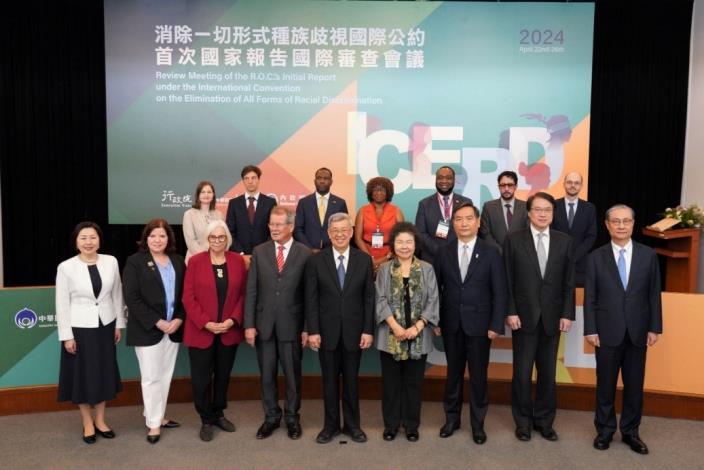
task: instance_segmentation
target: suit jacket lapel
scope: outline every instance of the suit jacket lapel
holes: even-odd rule
[[[261,192],[256,203],[254,219],[252,226],[257,226],[262,219],[265,215],[264,214],[265,210],[262,205],[264,200],[264,196]],[[246,212],[246,204],[245,206],[245,214]]]
[[[281,274],[282,275],[287,271],[287,267],[291,264],[288,262],[292,262],[294,261],[296,257],[300,255],[300,251],[299,248],[294,241],[291,245],[290,251],[289,252],[286,258]],[[278,271],[278,267],[277,265],[277,269]]]
[[[610,242],[609,243],[604,251],[603,255],[605,259],[603,260],[604,264],[611,273],[615,283],[618,285],[621,290],[625,291],[619,274],[618,269],[617,263],[614,257],[612,246]],[[633,269],[633,263],[631,267]]]
[[[537,253],[533,239],[532,230],[531,232],[530,227],[523,238],[523,245],[529,259],[533,265],[536,271],[537,275],[541,277],[540,267],[537,256]],[[547,262],[546,264],[546,275],[547,273]]]
[[[165,301],[166,296],[165,289],[159,270],[158,264],[153,258],[150,252],[145,252],[146,263],[151,273],[155,278],[160,288]]]
[[[336,265],[335,254],[336,253],[333,248],[327,248],[323,254],[323,261],[327,268],[329,272],[330,277],[337,290],[340,294],[342,291],[339,284]],[[347,273],[349,272],[349,268],[351,264],[351,258],[348,262],[348,268],[346,272],[345,281],[347,280]],[[350,249],[350,258],[352,257]]]
[[[632,241],[632,245],[631,266],[628,277],[626,292],[633,286],[632,280],[634,276],[633,275],[641,270],[646,270],[648,267],[641,265],[645,258],[642,256],[640,256],[642,250],[636,244],[636,243]],[[620,276],[619,281],[620,283]]]
[[[338,199],[331,194],[329,196],[323,223],[320,229],[325,228],[327,221],[331,215],[337,212],[337,208],[339,203]],[[316,215],[317,213],[317,206],[316,209]]]
[[[459,264],[458,251],[460,240],[455,240],[450,244],[453,248],[450,252],[450,264],[451,268],[454,278],[459,280],[459,284],[463,284],[463,280],[461,278],[461,273],[459,268]]]
[[[477,237],[473,251],[470,255],[470,263],[468,267],[467,274],[465,278],[465,283],[470,279],[472,275],[476,270],[479,264],[483,261],[484,257],[482,256],[483,252],[483,245]],[[455,250],[455,256],[457,256],[457,250]],[[454,264],[458,267],[458,262]]]

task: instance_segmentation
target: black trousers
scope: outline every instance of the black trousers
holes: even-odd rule
[[[622,435],[637,435],[641,421],[643,402],[643,391],[647,346],[639,347],[633,344],[627,332],[620,345],[614,347],[602,346],[596,348],[596,371],[597,377],[595,425],[598,432],[604,434],[613,434],[616,430],[615,398],[619,371],[621,372],[623,384],[623,407],[619,425]]]
[[[280,422],[282,415],[282,410],[278,403],[278,365],[280,364],[284,374],[286,394],[284,405],[284,420],[288,423],[295,423],[299,421],[299,413],[301,401],[301,365],[302,347],[299,341],[278,342],[275,331],[271,338],[265,341],[257,339],[256,344],[257,357],[261,376],[261,390],[262,402],[266,421],[276,423]]]
[[[340,428],[339,398],[340,394],[340,375],[342,378],[342,407],[344,423],[344,427],[348,429],[360,429],[360,417],[358,387],[358,377],[362,350],[346,351],[341,339],[336,349],[332,350],[320,349],[319,356],[323,381],[325,418],[324,427],[329,430],[335,430]]]
[[[470,421],[472,429],[483,429],[489,402],[487,388],[487,375],[490,352],[491,340],[485,336],[467,336],[460,327],[457,331],[450,333],[443,331],[443,340],[447,363],[447,374],[445,387],[444,408],[447,422],[460,425],[463,400],[463,391],[465,364],[469,367],[470,404]]]
[[[410,359],[396,362],[392,354],[380,351],[380,356],[383,388],[382,403],[382,411],[385,428],[395,430],[402,424],[407,431],[416,431],[420,423],[422,396],[422,384],[424,376],[427,355],[422,355],[420,359]]]
[[[512,403],[512,411],[516,427],[530,427],[534,425],[542,427],[552,427],[556,412],[556,365],[560,334],[550,336],[546,335],[541,320],[532,333],[526,333],[520,329],[512,332],[513,358]],[[536,396],[534,402],[532,398],[532,372],[534,363],[537,371]]]
[[[216,335],[210,347],[205,349],[189,347],[189,353],[192,387],[195,407],[203,424],[212,424],[223,416],[223,410],[227,408],[227,394],[231,373],[235,358],[238,345],[226,346],[222,344],[220,338]]]

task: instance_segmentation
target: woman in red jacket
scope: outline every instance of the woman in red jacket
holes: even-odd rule
[[[191,375],[195,407],[201,418],[200,438],[205,442],[213,439],[213,425],[227,432],[235,432],[235,425],[224,417],[223,411],[227,406],[227,391],[238,345],[243,339],[242,323],[246,276],[244,260],[239,254],[228,251],[233,239],[224,221],[216,220],[207,226],[205,235],[208,241],[209,249],[190,258],[186,272],[184,284],[183,302],[186,312],[184,342],[189,348]]]

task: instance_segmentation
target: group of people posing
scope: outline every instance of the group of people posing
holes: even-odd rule
[[[583,178],[575,172],[565,176],[565,197],[557,200],[542,191],[523,201],[514,198],[518,176],[509,170],[498,175],[499,198],[486,203],[481,212],[469,199],[454,193],[455,170],[445,165],[436,171],[436,192],[419,202],[415,224],[405,221],[401,209],[392,203],[394,185],[385,177],[372,178],[365,187],[368,200],[353,220],[343,199],[331,194],[332,174],[326,167],[315,171],[315,193],[301,199],[295,212],[258,191],[262,171],[256,166],[247,166],[240,172],[246,192],[230,201],[225,219],[215,208],[215,187],[205,180],[197,186],[194,206],[183,215],[183,233],[188,249],[185,259],[175,253],[175,235],[165,219],[151,219],[143,229],[138,252],[128,258],[121,277],[115,257],[98,253],[103,234],[94,222],[79,223],[71,237],[78,254],[58,265],[56,303],[59,339],[63,343],[58,398],[77,403],[82,414],[84,442],[116,436],[105,421],[105,403],[122,390],[115,349],[126,325],[128,346],[134,346],[139,364],[148,442],[158,443],[163,429],[180,426],[164,414],[180,341],[188,347],[194,403],[202,423],[199,435],[203,441],[213,440],[215,428],[234,433],[235,425],[225,417],[229,382],[238,346],[243,341],[255,348],[260,372],[264,419],[255,437],[268,438],[284,422],[290,439],[300,439],[301,365],[303,347],[317,351],[322,372],[325,418],[315,441],[324,445],[342,432],[358,443],[368,439],[360,424],[358,376],[362,351],[373,346],[379,351],[382,375],[383,440],[393,441],[402,427],[409,442],[419,440],[423,379],[434,336],[442,336],[447,365],[444,405],[446,420],[438,435],[446,439],[460,428],[465,368],[469,369],[471,437],[478,445],[487,441],[484,425],[489,402],[487,382],[491,341],[510,327],[513,347],[512,409],[517,440],[529,441],[533,430],[550,442],[559,439],[553,425],[556,412],[556,366],[560,332],[568,332],[575,317],[575,286],[584,285],[584,335],[596,349],[597,380],[594,448],[606,450],[618,428],[625,443],[638,453],[649,452],[638,433],[642,410],[646,348],[655,344],[662,329],[658,263],[654,251],[631,240],[635,213],[620,203],[606,211],[605,223],[612,241],[590,253],[596,237],[596,210],[592,204],[579,198]],[[623,411],[617,427],[614,403],[619,372],[623,378]],[[279,366],[284,373],[285,399],[279,404],[277,380]],[[531,391],[533,368],[538,372],[534,398]]]

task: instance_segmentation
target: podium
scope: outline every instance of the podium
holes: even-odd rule
[[[665,247],[654,248],[656,252],[666,258],[666,284],[665,291],[676,292],[697,293],[698,262],[699,258],[699,247],[701,232],[700,228],[672,229],[661,232],[644,228],[643,234],[650,237],[665,241]]]

